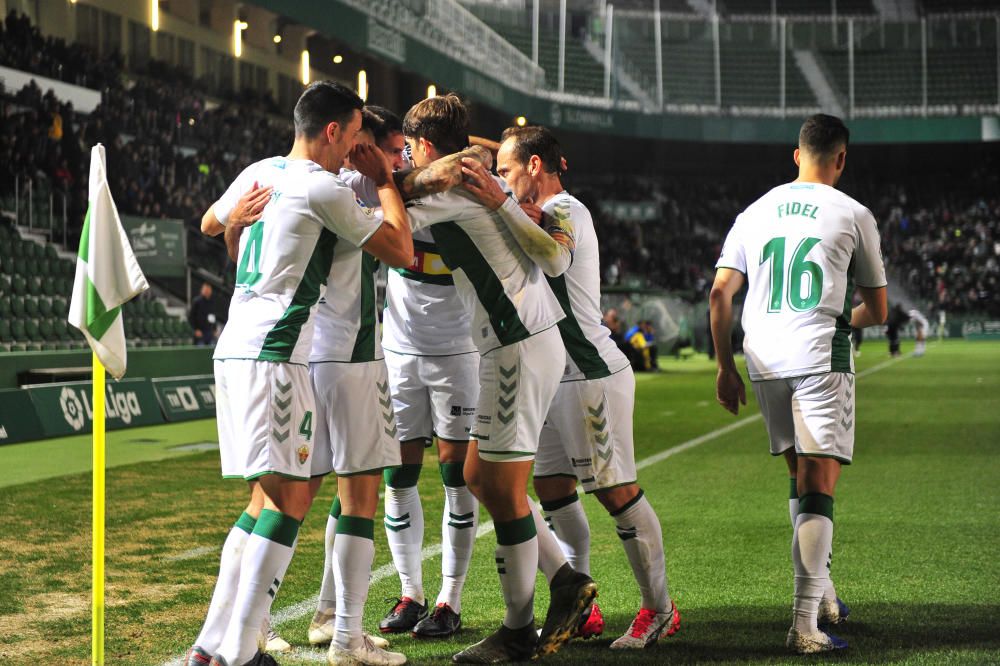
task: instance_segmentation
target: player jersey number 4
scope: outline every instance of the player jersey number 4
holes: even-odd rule
[[[854,372],[850,341],[851,300],[855,287],[885,287],[886,279],[880,253],[877,223],[866,207],[834,188],[814,183],[790,183],[773,189],[738,216],[726,240],[717,266],[742,271],[749,284],[742,319],[745,334],[744,347],[750,379],[756,381],[835,372]]]

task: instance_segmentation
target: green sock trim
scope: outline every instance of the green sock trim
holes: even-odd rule
[[[300,525],[299,521],[288,515],[275,511],[263,509],[253,529],[254,534],[283,545],[290,548],[295,541]]]
[[[404,464],[398,467],[386,468],[383,472],[383,477],[386,485],[395,488],[406,488],[416,486],[419,478],[422,466],[421,464]]]
[[[466,484],[463,470],[464,466],[464,462],[451,462],[449,463],[439,463],[439,468],[441,477],[445,486],[450,487],[464,487]]]
[[[797,486],[797,477],[789,477],[790,485],[790,490],[789,499],[792,500],[798,499]]]
[[[808,493],[799,497],[799,514],[807,513],[821,515],[833,520],[833,512],[834,498],[828,495],[820,493]]]
[[[338,495],[336,495],[332,503],[330,508],[329,515],[336,519],[340,518],[342,511],[341,503]]]
[[[580,500],[578,493],[575,490],[573,493],[565,497],[550,501],[542,501],[541,506],[545,512],[551,512],[568,506]]]
[[[374,541],[374,520],[357,516],[341,515],[338,519],[336,530],[337,535],[345,534],[368,539]]]
[[[535,524],[532,516],[530,513],[524,517],[507,522],[495,522],[494,526],[496,531],[498,545],[505,546],[513,546],[527,541],[537,536]]]
[[[253,532],[257,520],[249,514],[244,511],[233,527],[239,528],[248,534]]]
[[[624,513],[638,503],[644,496],[644,491],[640,488],[636,496],[631,500],[624,505],[619,509],[610,513],[610,517],[616,517]]]

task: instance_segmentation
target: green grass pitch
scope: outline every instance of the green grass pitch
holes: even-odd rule
[[[600,639],[572,642],[551,663],[857,663],[964,664],[1000,662],[1000,343],[932,342],[926,357],[887,361],[885,343],[871,341],[859,359],[858,418],[855,464],[845,469],[837,493],[833,572],[839,594],[853,607],[850,621],[838,632],[852,644],[847,652],[824,658],[794,658],[784,654],[783,641],[790,619],[792,584],[785,462],[768,456],[765,431],[752,402],[738,418],[725,413],[714,401],[714,367],[704,357],[663,363],[666,372],[638,377],[635,457],[640,461],[687,442],[696,443],[642,467],[639,479],[663,523],[670,588],[684,619],[678,635],[640,653],[612,654],[607,645],[625,630],[638,607],[638,593],[611,520],[592,497],[584,500],[593,531],[592,565],[608,627]],[[161,666],[175,660],[195,637],[207,606],[217,570],[218,548],[245,501],[245,487],[219,479],[217,453],[198,446],[215,440],[213,421],[111,432],[107,481],[107,663],[117,666]],[[89,437],[0,447],[0,662],[7,664],[83,665],[89,663],[90,515]],[[305,634],[321,575],[323,530],[334,486],[327,483],[302,529],[299,548],[273,608],[280,632],[297,649],[279,662],[295,666],[324,662],[325,651],[308,648]],[[502,616],[502,600],[493,563],[494,535],[480,537],[465,590],[462,634],[444,643],[395,638],[392,645],[418,663],[446,663],[454,652],[494,630]],[[382,531],[376,526],[376,578],[370,592],[364,625],[372,631],[399,590]],[[435,459],[428,455],[419,487],[426,514],[425,547],[439,543],[442,493]],[[425,560],[425,588],[432,599],[440,584],[440,556]],[[548,598],[540,577],[535,612],[543,617]]]

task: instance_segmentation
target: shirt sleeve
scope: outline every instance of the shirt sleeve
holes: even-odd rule
[[[308,188],[309,207],[323,226],[357,247],[363,246],[378,229],[382,222],[381,216],[376,215],[374,210],[363,206],[357,199],[353,190],[331,175],[325,174],[313,178]]]
[[[887,286],[886,274],[880,251],[880,239],[876,220],[870,211],[864,208],[860,215],[855,216],[858,233],[858,244],[856,252],[855,271],[855,281],[857,286],[868,288],[878,288]]]
[[[342,170],[338,177],[349,187],[353,190],[358,199],[369,206],[376,207],[380,204],[378,193],[378,189],[373,180],[365,176],[359,171]]]
[[[253,164],[242,171],[227,189],[221,197],[213,205],[213,210],[216,217],[223,226],[227,225],[229,217],[239,200],[253,185]]]
[[[739,233],[741,225],[742,214],[737,218],[729,232],[722,249],[719,259],[716,264],[716,268],[727,268],[737,270],[746,275],[747,273],[747,268],[744,245]]]
[[[421,197],[407,202],[406,204],[412,230],[416,231],[441,222],[455,222],[467,219],[470,207],[479,206],[465,197],[462,192],[457,190]]]

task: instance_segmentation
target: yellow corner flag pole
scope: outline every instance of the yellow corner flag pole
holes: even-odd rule
[[[105,369],[95,352],[92,359],[93,380],[92,384],[93,426],[93,488],[92,583],[92,666],[104,666],[104,659],[105,557],[104,553],[105,541]]]

